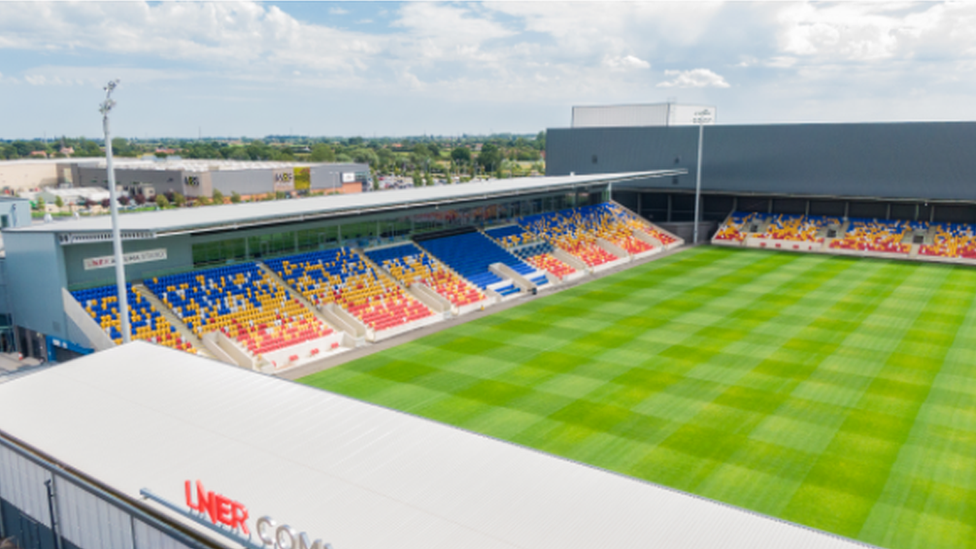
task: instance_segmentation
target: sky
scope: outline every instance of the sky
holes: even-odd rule
[[[113,135],[127,137],[259,137],[267,135],[356,136],[474,135],[498,132],[527,133],[570,125],[572,105],[674,102],[716,105],[720,124],[950,120],[976,120],[976,2],[922,2],[528,2],[395,3],[389,2],[0,2],[0,139],[100,135],[104,83],[119,78],[111,124]]]

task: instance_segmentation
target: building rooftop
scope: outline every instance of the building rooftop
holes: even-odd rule
[[[235,548],[240,546],[158,502],[139,497],[144,488],[179,509],[187,509],[184,482],[190,480],[245,506],[252,521],[265,515],[340,549],[420,549],[653,547],[662,549],[696,547],[826,549],[864,547],[856,542],[588,466],[414,416],[270,376],[140,342],[136,342],[0,383],[0,434],[85,475],[115,491]]]
[[[482,199],[489,199],[559,190],[598,184],[621,182],[685,174],[685,169],[609,174],[518,178],[357,194],[325,196],[196,208],[187,208],[121,215],[119,219],[121,231],[142,232],[149,238],[171,234],[233,229],[251,226],[302,221],[357,214],[445,204]],[[8,232],[101,233],[111,230],[111,219],[108,215],[93,218],[73,219],[29,227],[8,230]]]
[[[154,170],[163,171],[172,170],[205,172],[210,171],[232,171],[270,169],[282,169],[300,167],[329,166],[365,166],[365,164],[349,163],[314,163],[275,161],[247,161],[200,159],[136,159],[115,157],[112,164],[116,170]],[[105,169],[107,165],[106,158],[93,158],[89,159],[74,159],[81,167],[96,167]]]

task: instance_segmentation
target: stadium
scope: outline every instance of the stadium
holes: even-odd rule
[[[5,229],[4,287],[21,349],[60,364],[0,384],[0,534],[24,540],[23,547],[444,547],[965,547],[972,546],[976,487],[970,462],[974,449],[972,300],[976,297],[976,160],[967,153],[976,136],[973,123],[714,126],[704,129],[701,208],[710,243],[687,246],[694,212],[698,127],[571,127],[547,132],[547,177],[211,208],[205,214],[172,211],[126,216],[122,221],[134,343],[121,346],[107,218]]]

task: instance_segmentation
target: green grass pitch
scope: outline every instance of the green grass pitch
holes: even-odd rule
[[[885,547],[922,548],[976,547],[976,326],[976,272],[975,268],[710,247],[693,249],[491,315],[302,379],[305,383],[671,487]]]

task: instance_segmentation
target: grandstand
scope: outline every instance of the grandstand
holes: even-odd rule
[[[517,217],[513,223],[478,230],[470,226],[418,235],[415,242],[380,243],[359,251],[343,246],[147,278],[129,289],[134,338],[193,352],[200,350],[221,360],[269,372],[300,365],[351,347],[382,339],[460,314],[482,309],[501,299],[511,299],[584,276],[591,270],[583,261],[558,246],[558,239],[531,231],[532,218]],[[613,202],[553,211],[552,219],[572,220],[572,230],[596,243],[599,250],[616,249],[615,262],[626,261],[663,247],[662,241],[672,244],[679,241]],[[73,291],[72,296],[113,344],[121,344],[120,321],[111,285]]]
[[[512,234],[525,239],[508,250],[480,231],[519,225],[532,216],[560,212],[576,217],[582,230],[597,234],[586,225],[600,216],[579,217],[609,199],[608,183],[685,173],[683,169],[629,174],[516,179],[451,187],[212,207],[201,210],[168,210],[121,217],[127,280],[131,287],[133,337],[202,354],[245,367],[274,372],[447,318],[559,285],[561,281],[590,274],[592,269],[552,241],[525,229]],[[111,235],[106,217],[4,229],[6,285],[20,347],[28,354],[56,361],[114,346],[121,342],[121,323],[112,305]],[[626,262],[632,256],[609,240],[627,241],[634,234],[614,234],[602,227],[616,258]],[[633,215],[621,221],[653,231],[654,227]]]
[[[914,260],[963,263],[976,262],[976,225],[938,222],[835,217],[829,216],[779,215],[750,212],[732,212],[718,229],[712,239],[712,243],[717,245],[783,249],[787,250],[908,259]]]

